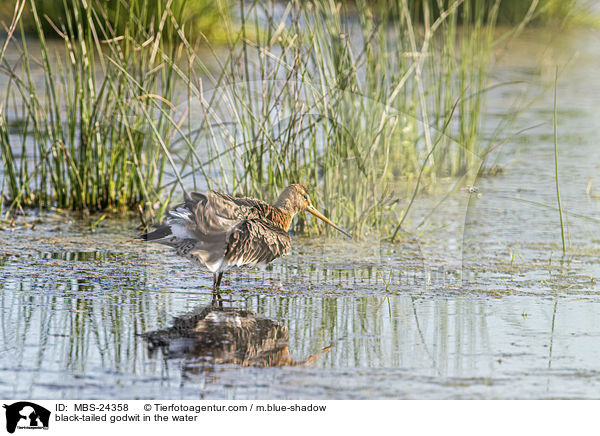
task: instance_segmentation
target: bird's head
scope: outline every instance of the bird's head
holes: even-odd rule
[[[304,185],[296,184],[291,184],[283,190],[276,201],[275,205],[288,211],[293,214],[300,212],[306,211],[327,223],[348,237],[352,238],[352,236],[336,225],[327,218],[315,208],[312,204],[308,189]]]

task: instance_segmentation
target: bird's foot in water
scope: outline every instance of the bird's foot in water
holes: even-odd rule
[[[223,299],[222,299],[220,291],[216,290],[213,290],[213,292],[211,304],[213,307],[217,307],[222,308],[223,306]]]

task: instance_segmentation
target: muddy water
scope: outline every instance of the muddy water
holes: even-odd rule
[[[487,98],[492,116],[485,132],[495,142],[495,127],[516,105],[525,104],[515,122],[497,135],[502,140],[522,129],[545,123],[508,140],[482,161],[484,168],[502,168],[501,174],[442,183],[440,196],[419,199],[401,243],[392,244],[371,239],[357,244],[336,240],[295,238],[293,253],[265,270],[244,270],[226,275],[221,301],[213,300],[210,275],[169,254],[169,250],[132,241],[136,230],[133,222],[102,222],[92,233],[88,222],[61,215],[32,216],[0,225],[0,396],[7,398],[290,398],[372,399],[384,398],[598,398],[600,390],[600,300],[598,296],[600,201],[598,130],[600,43],[599,33],[547,34],[535,33],[498,47],[492,77],[497,83],[522,82],[493,89]],[[565,214],[567,255],[563,257],[555,188],[552,119],[552,88],[556,64],[559,68],[559,180]]]

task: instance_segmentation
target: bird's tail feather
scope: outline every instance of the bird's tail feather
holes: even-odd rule
[[[170,237],[172,234],[171,227],[168,225],[162,225],[152,232],[145,233],[139,236],[139,239],[146,241],[158,241],[162,239]]]

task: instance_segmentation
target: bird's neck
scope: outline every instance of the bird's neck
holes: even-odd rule
[[[289,230],[292,220],[296,213],[295,209],[286,206],[286,205],[281,206],[276,203],[273,206],[271,216],[269,217],[273,223],[275,225],[285,231]]]
[[[286,193],[282,193],[273,204],[273,208],[274,207],[280,210],[285,213],[292,214],[296,213],[294,205],[292,201],[288,195],[283,195]]]

